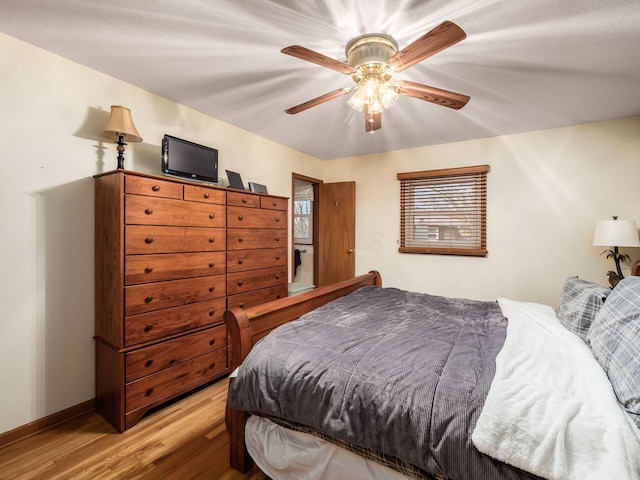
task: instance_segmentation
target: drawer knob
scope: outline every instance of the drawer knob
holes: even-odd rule
[[[150,215],[153,213],[153,209],[149,208],[148,207],[145,211],[145,214]]]
[[[277,202],[275,201],[273,201],[272,204],[272,206],[275,206],[273,207],[277,206]]]
[[[153,267],[151,266],[147,266],[144,271],[147,274],[151,273],[153,271]]]
[[[151,324],[147,324],[144,329],[144,331],[148,333],[149,332],[153,329],[153,325]]]
[[[209,342],[210,347],[211,346],[214,345],[215,341],[215,339],[211,339]]]
[[[160,186],[158,185],[153,185],[152,187],[152,191],[157,192],[160,190]]]
[[[215,368],[215,362],[213,362],[209,365],[209,369],[211,369],[211,370]]]
[[[215,310],[211,309],[209,312],[209,316],[213,316],[215,314]]]
[[[276,236],[275,239],[276,242],[279,242],[280,238],[279,236]]]
[[[242,265],[243,263],[243,259],[241,258],[238,259],[238,264]]]
[[[175,359],[171,359],[168,364],[169,366],[173,366],[176,362],[176,360]]]
[[[150,359],[146,361],[145,366],[146,368],[150,367],[153,363],[153,359]]]
[[[215,242],[215,238],[213,237],[209,237],[209,243],[213,243]]]
[[[279,292],[276,296],[277,299],[280,299],[281,298],[281,294]]]
[[[209,292],[213,292],[215,289],[215,287],[214,286],[210,286],[209,288]]]
[[[278,260],[280,259],[280,256],[278,255],[276,255],[275,259]]]
[[[148,237],[145,239],[145,243],[147,244],[149,244],[153,243],[153,237]]]
[[[243,197],[242,199],[242,203],[247,203],[247,201],[248,201],[246,197]]]
[[[277,273],[275,276],[276,279],[279,279],[280,277],[279,273],[278,275]]]
[[[243,285],[243,281],[241,280],[240,280],[237,282],[238,286],[242,286]]]
[[[243,241],[243,237],[239,237],[238,240],[241,244]]]
[[[144,301],[146,302],[144,303],[149,303],[153,301],[153,297],[154,296],[150,295],[146,297]]]
[[[210,195],[209,193],[205,193],[204,196],[205,199],[207,199],[211,196]]]
[[[238,215],[238,220],[242,221],[243,219],[243,215]]]
[[[276,223],[280,222],[280,218],[278,217],[275,218]]]
[[[209,216],[210,219],[214,219],[215,218],[215,214],[214,213],[210,213]]]
[[[154,388],[150,388],[146,390],[145,395],[147,397],[151,396],[153,393]]]
[[[245,305],[243,302],[238,305],[240,309],[241,308],[244,308],[244,304]]]
[[[214,268],[215,266],[216,265],[212,262],[209,263],[209,268]]]

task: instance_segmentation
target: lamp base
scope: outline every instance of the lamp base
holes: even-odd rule
[[[125,150],[125,145],[127,145],[123,140],[123,135],[119,135],[118,140],[119,141],[115,142],[118,146],[117,147],[118,154],[117,159],[118,164],[117,167],[119,169],[124,169],[124,156],[123,154]]]
[[[612,289],[617,285],[622,278],[615,273],[617,272],[612,271],[608,271],[607,273],[609,281],[609,283]]]

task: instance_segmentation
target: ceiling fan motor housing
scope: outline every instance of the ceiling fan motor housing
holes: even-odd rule
[[[396,54],[398,50],[398,44],[391,36],[383,34],[367,34],[355,38],[349,41],[345,49],[345,53],[347,57],[347,63],[357,69],[359,72],[353,75],[355,81],[359,82],[362,78],[363,71],[377,70],[379,74],[387,75],[391,77],[392,72],[387,72],[386,60]]]

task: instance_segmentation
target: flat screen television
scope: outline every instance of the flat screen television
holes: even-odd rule
[[[218,150],[213,148],[201,145],[169,135],[164,135],[162,143],[162,170],[165,175],[202,182],[211,183],[218,183]]]

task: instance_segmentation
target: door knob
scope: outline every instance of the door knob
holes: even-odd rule
[[[353,253],[354,250],[352,249],[348,249],[347,252],[347,254],[349,254]]]

